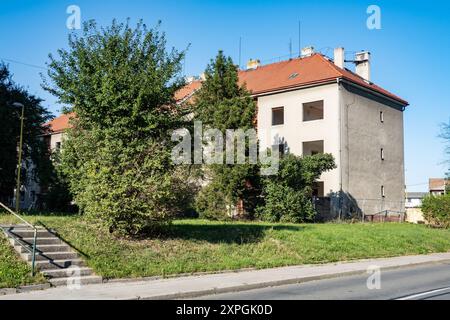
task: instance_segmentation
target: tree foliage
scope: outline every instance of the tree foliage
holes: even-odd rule
[[[23,146],[22,153],[24,161],[29,164],[34,163],[37,170],[31,171],[22,170],[22,183],[29,179],[35,180],[45,183],[50,176],[49,171],[50,167],[48,149],[41,137],[45,131],[43,124],[50,119],[51,115],[41,104],[42,100],[35,96],[30,94],[23,88],[18,85],[13,81],[10,73],[6,65],[0,62],[0,146],[1,150],[0,155],[0,200],[5,202],[13,196],[13,191],[16,185],[15,181],[18,155],[17,149],[20,133],[20,127],[21,109],[12,106],[16,102],[21,103],[25,106],[24,117]]]
[[[427,196],[423,199],[421,208],[424,215],[425,220],[431,224],[438,227],[449,228],[450,226],[450,194],[436,196],[432,195]]]
[[[94,21],[88,21],[84,26],[82,34],[69,36],[69,49],[58,49],[58,58],[50,56],[48,77],[45,81],[44,88],[56,96],[62,103],[67,104],[76,115],[68,132],[61,153],[61,165],[77,204],[87,216],[101,219],[112,231],[128,234],[137,234],[144,231],[155,232],[163,225],[169,222],[178,209],[179,199],[177,191],[181,190],[184,183],[176,174],[170,158],[171,145],[169,131],[180,127],[182,121],[180,109],[174,100],[175,94],[185,83],[180,75],[181,63],[185,52],[167,51],[165,34],[159,31],[159,26],[149,29],[140,21],[134,29],[127,23],[113,22],[111,26],[99,29]]]
[[[195,105],[195,120],[201,120],[204,127],[209,128],[219,129],[225,137],[226,129],[241,129],[245,131],[254,128],[254,121],[256,117],[256,105],[245,86],[239,85],[238,70],[230,57],[226,57],[220,50],[215,58],[210,62],[205,71],[205,80],[196,96]],[[207,176],[209,176],[211,186],[204,188],[199,196],[197,207],[201,215],[210,218],[226,218],[240,199],[243,202],[246,213],[251,215],[255,207],[259,190],[259,166],[252,164],[216,164],[205,167]]]
[[[445,151],[447,157],[446,162],[448,166],[448,170],[446,174],[446,181],[447,179],[446,188],[446,192],[450,194],[450,122],[447,124],[442,124],[441,129],[441,134],[440,136],[444,141],[446,145]]]
[[[336,166],[332,154],[318,154],[310,156],[301,157],[290,154],[286,154],[280,161],[278,174],[265,179],[263,191],[264,204],[258,208],[259,217],[264,220],[274,222],[310,222],[314,220],[315,212],[311,201],[312,189],[313,183],[325,172],[334,169]]]

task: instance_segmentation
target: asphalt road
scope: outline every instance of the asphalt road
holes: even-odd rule
[[[348,299],[381,300],[399,299],[408,300],[450,300],[450,263],[441,263],[431,265],[410,267],[392,270],[382,271],[378,274],[368,274],[313,281],[299,284],[289,285],[232,293],[221,294],[202,297],[198,299],[223,300],[231,299],[242,300],[275,300],[279,299],[286,300],[324,300],[331,299],[344,300]],[[367,283],[370,276],[369,286],[373,289],[369,289]],[[379,289],[374,288],[379,284]]]

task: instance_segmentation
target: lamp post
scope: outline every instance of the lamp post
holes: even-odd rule
[[[21,119],[20,136],[19,143],[18,158],[17,175],[16,196],[15,207],[16,205],[16,213],[18,213],[20,209],[20,186],[21,178],[22,158],[23,136],[24,114],[24,105],[21,103],[16,102],[12,104],[14,105],[12,106],[20,108],[22,109],[21,114]]]

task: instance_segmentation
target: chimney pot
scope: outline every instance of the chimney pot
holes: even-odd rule
[[[366,81],[370,82],[370,52],[364,51],[355,54],[355,61],[354,61],[356,66],[355,73],[366,80]]]
[[[258,59],[252,60],[254,59],[250,59],[247,63],[247,70],[253,70],[257,69],[260,65],[260,60]]]
[[[301,49],[301,57],[308,57],[314,54],[314,47],[312,46],[307,46],[309,47],[305,47]]]
[[[343,69],[345,68],[345,51],[343,47],[339,47],[334,49],[334,64],[340,68]]]

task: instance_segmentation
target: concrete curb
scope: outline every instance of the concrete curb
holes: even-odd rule
[[[52,287],[50,283],[44,283],[42,284],[37,284],[33,285],[21,286],[17,288],[6,288],[0,289],[0,296],[14,294],[23,293],[48,289]]]

